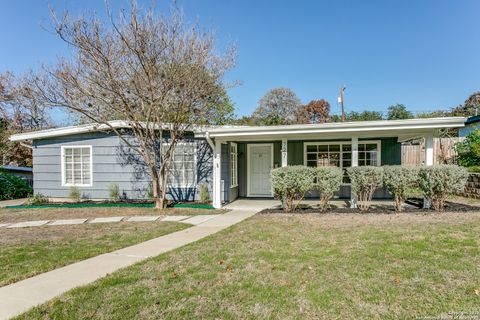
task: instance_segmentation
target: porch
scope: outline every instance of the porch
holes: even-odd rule
[[[329,165],[338,166],[345,170],[349,167],[372,165],[376,166],[401,164],[401,142],[422,137],[425,141],[424,165],[434,165],[433,140],[439,129],[463,126],[463,118],[437,118],[435,119],[420,119],[319,124],[315,125],[299,125],[264,127],[236,127],[213,129],[202,134],[213,148],[213,206],[218,208],[239,198],[273,198],[271,187],[270,172],[273,168],[290,165],[324,166]],[[337,197],[343,199],[352,199],[348,178],[345,174],[343,185]],[[376,198],[385,198],[389,196],[386,190],[377,190]]]

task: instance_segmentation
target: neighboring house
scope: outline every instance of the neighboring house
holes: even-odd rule
[[[23,167],[7,165],[3,165],[5,166],[0,166],[0,171],[10,174],[14,175],[21,178],[27,182],[30,186],[33,186],[33,171],[31,167]]]
[[[433,165],[433,137],[440,128],[463,128],[466,118],[451,117],[444,118],[372,121],[276,126],[252,126],[236,127],[228,126],[199,129],[189,134],[176,148],[169,181],[169,197],[178,201],[189,201],[197,199],[199,186],[205,184],[210,187],[214,207],[221,207],[223,203],[232,201],[239,197],[256,198],[272,198],[270,175],[271,168],[290,165],[322,166],[333,165],[345,169],[352,166],[379,165],[395,165],[401,163],[401,142],[421,137],[425,138],[425,165]],[[33,148],[33,165],[35,191],[51,198],[68,198],[70,186],[79,186],[85,198],[98,199],[108,198],[108,186],[113,183],[117,183],[125,197],[135,199],[147,197],[150,183],[148,174],[140,158],[129,152],[118,137],[104,126],[96,124],[45,130],[36,132],[13,135],[10,139],[14,141],[30,141]],[[338,197],[350,198],[350,187],[346,175]],[[110,124],[118,128],[128,128],[127,123],[113,120]],[[389,195],[383,190],[378,190],[376,196],[381,198]]]
[[[470,133],[476,129],[480,129],[480,115],[476,116],[473,116],[468,118],[465,123],[465,127],[459,129],[459,137],[465,137]]]

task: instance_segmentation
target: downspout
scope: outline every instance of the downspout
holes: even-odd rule
[[[210,137],[209,132],[206,132],[205,135],[206,140],[212,149],[213,151],[215,148],[215,146],[211,138]]]
[[[22,142],[19,143],[19,144],[24,147],[28,148],[32,150],[34,149],[33,146]]]

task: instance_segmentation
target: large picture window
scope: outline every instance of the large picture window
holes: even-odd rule
[[[195,187],[195,172],[196,168],[195,163],[195,154],[196,150],[194,142],[180,142],[175,148],[173,158],[170,167],[170,172],[168,178],[168,185],[171,187],[182,187],[180,188]]]
[[[62,186],[92,186],[92,146],[62,146]]]
[[[238,153],[237,144],[232,142],[230,145],[230,169],[231,187],[235,187],[238,186],[238,169],[237,171],[238,163]]]
[[[344,173],[343,183],[348,183],[350,182],[345,169],[352,166],[352,143],[342,142],[335,143],[335,142],[328,143],[322,142],[307,142],[305,145],[305,164],[310,167],[327,166],[336,166],[342,168]],[[360,141],[358,144],[358,166],[380,166],[380,142],[376,141]]]

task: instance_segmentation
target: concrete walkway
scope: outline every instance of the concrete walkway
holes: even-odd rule
[[[52,226],[88,224],[105,223],[128,222],[145,222],[166,221],[172,221],[194,225],[198,225],[216,217],[218,215],[193,215],[185,216],[181,215],[175,216],[167,216],[162,218],[159,216],[146,215],[144,216],[129,216],[104,217],[73,219],[47,220],[26,221],[7,223],[1,223],[0,228],[6,227],[7,228],[24,228],[29,227]]]
[[[0,201],[0,208],[6,207],[8,206],[23,205],[29,199],[24,198],[23,199],[19,199],[9,200]]]
[[[6,319],[20,314],[35,306],[43,303],[73,288],[91,283],[113,272],[148,258],[153,257],[193,242],[222,230],[250,217],[264,207],[258,206],[252,206],[242,210],[238,209],[219,215],[190,228],[176,232],[106,254],[101,255],[79,262],[0,288],[0,319]]]

